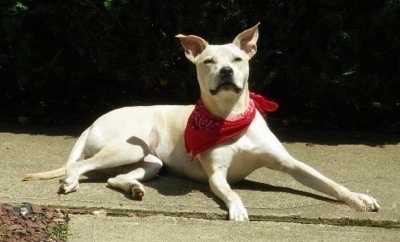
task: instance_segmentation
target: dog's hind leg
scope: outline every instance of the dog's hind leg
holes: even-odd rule
[[[149,154],[145,157],[143,161],[139,163],[137,168],[130,172],[126,174],[122,174],[108,180],[107,182],[110,187],[121,190],[132,195],[135,199],[140,199],[144,196],[145,192],[144,186],[139,182],[154,179],[158,174],[162,166],[162,161],[154,155]]]
[[[69,163],[66,167],[66,179],[62,183],[59,190],[59,193],[63,193],[65,194],[74,191],[78,188],[79,184],[79,179],[80,175],[84,174],[90,171],[101,169],[106,169],[136,163],[142,161],[144,157],[148,155],[148,149],[139,145],[134,145],[127,143],[115,143],[115,144],[104,147],[95,155],[87,159],[76,162]]]

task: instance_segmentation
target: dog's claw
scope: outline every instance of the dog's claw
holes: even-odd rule
[[[229,210],[229,220],[234,221],[249,221],[247,210],[242,206],[244,205],[233,205]]]
[[[130,177],[126,175],[120,175],[116,177],[108,179],[107,183],[110,187],[118,189],[131,194],[134,199],[136,199],[141,200],[144,195],[145,195],[145,191],[144,187],[139,181],[130,179]]]
[[[66,179],[59,182],[61,183],[61,184],[58,191],[58,194],[67,194],[76,191],[79,186],[79,183],[77,182],[74,183],[70,182]]]
[[[145,191],[143,185],[139,183],[135,183],[137,184],[132,184],[130,187],[133,198],[140,200],[142,199],[145,194]]]
[[[355,193],[353,192],[348,198],[344,199],[344,203],[354,208],[359,211],[366,211],[375,212],[379,211],[380,207],[376,199],[368,195],[360,193]]]

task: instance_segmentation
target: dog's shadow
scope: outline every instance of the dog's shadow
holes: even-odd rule
[[[242,190],[260,191],[265,192],[281,193],[285,193],[306,197],[311,198],[322,201],[327,202],[337,202],[336,200],[323,196],[308,192],[282,186],[276,186],[268,184],[250,180],[245,179],[233,185],[233,189]]]
[[[184,196],[194,192],[199,192],[214,200],[221,208],[225,207],[224,203],[213,194],[210,189],[208,184],[198,182],[183,178],[178,177],[164,173],[161,173],[156,179],[142,183],[146,186],[155,190],[160,194],[166,196]],[[295,189],[288,187],[271,185],[269,184],[245,179],[232,185],[232,189],[237,190],[244,190],[257,191],[269,193],[286,193],[294,195],[306,197],[326,202],[331,202],[336,203],[337,201],[330,198],[305,191]],[[98,174],[94,174],[85,179],[80,180],[81,183],[101,183],[106,182],[106,177]],[[130,195],[114,188],[109,187],[108,188],[121,193],[127,198],[131,200],[138,200]]]

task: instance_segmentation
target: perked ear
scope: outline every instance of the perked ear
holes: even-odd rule
[[[197,36],[193,35],[186,36],[181,34],[175,36],[180,39],[182,45],[185,50],[185,54],[188,59],[193,62],[198,55],[201,54],[204,49],[208,46],[208,42],[201,38]]]
[[[234,39],[233,44],[237,46],[244,51],[250,56],[248,57],[252,57],[256,54],[257,50],[257,45],[256,45],[258,38],[259,35],[258,30],[258,25],[261,23],[257,23],[255,26],[242,32]]]

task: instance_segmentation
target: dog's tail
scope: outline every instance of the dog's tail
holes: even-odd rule
[[[89,131],[90,128],[83,132],[76,142],[71,152],[65,165],[57,169],[49,171],[36,173],[25,174],[22,179],[23,181],[36,180],[40,180],[51,179],[59,177],[65,175],[65,171],[66,167],[70,164],[78,161],[81,157],[85,146]]]
[[[59,177],[64,175],[65,173],[65,166],[62,167],[51,171],[35,173],[25,174],[23,178],[22,179],[23,181],[36,180],[40,180],[51,179]]]

